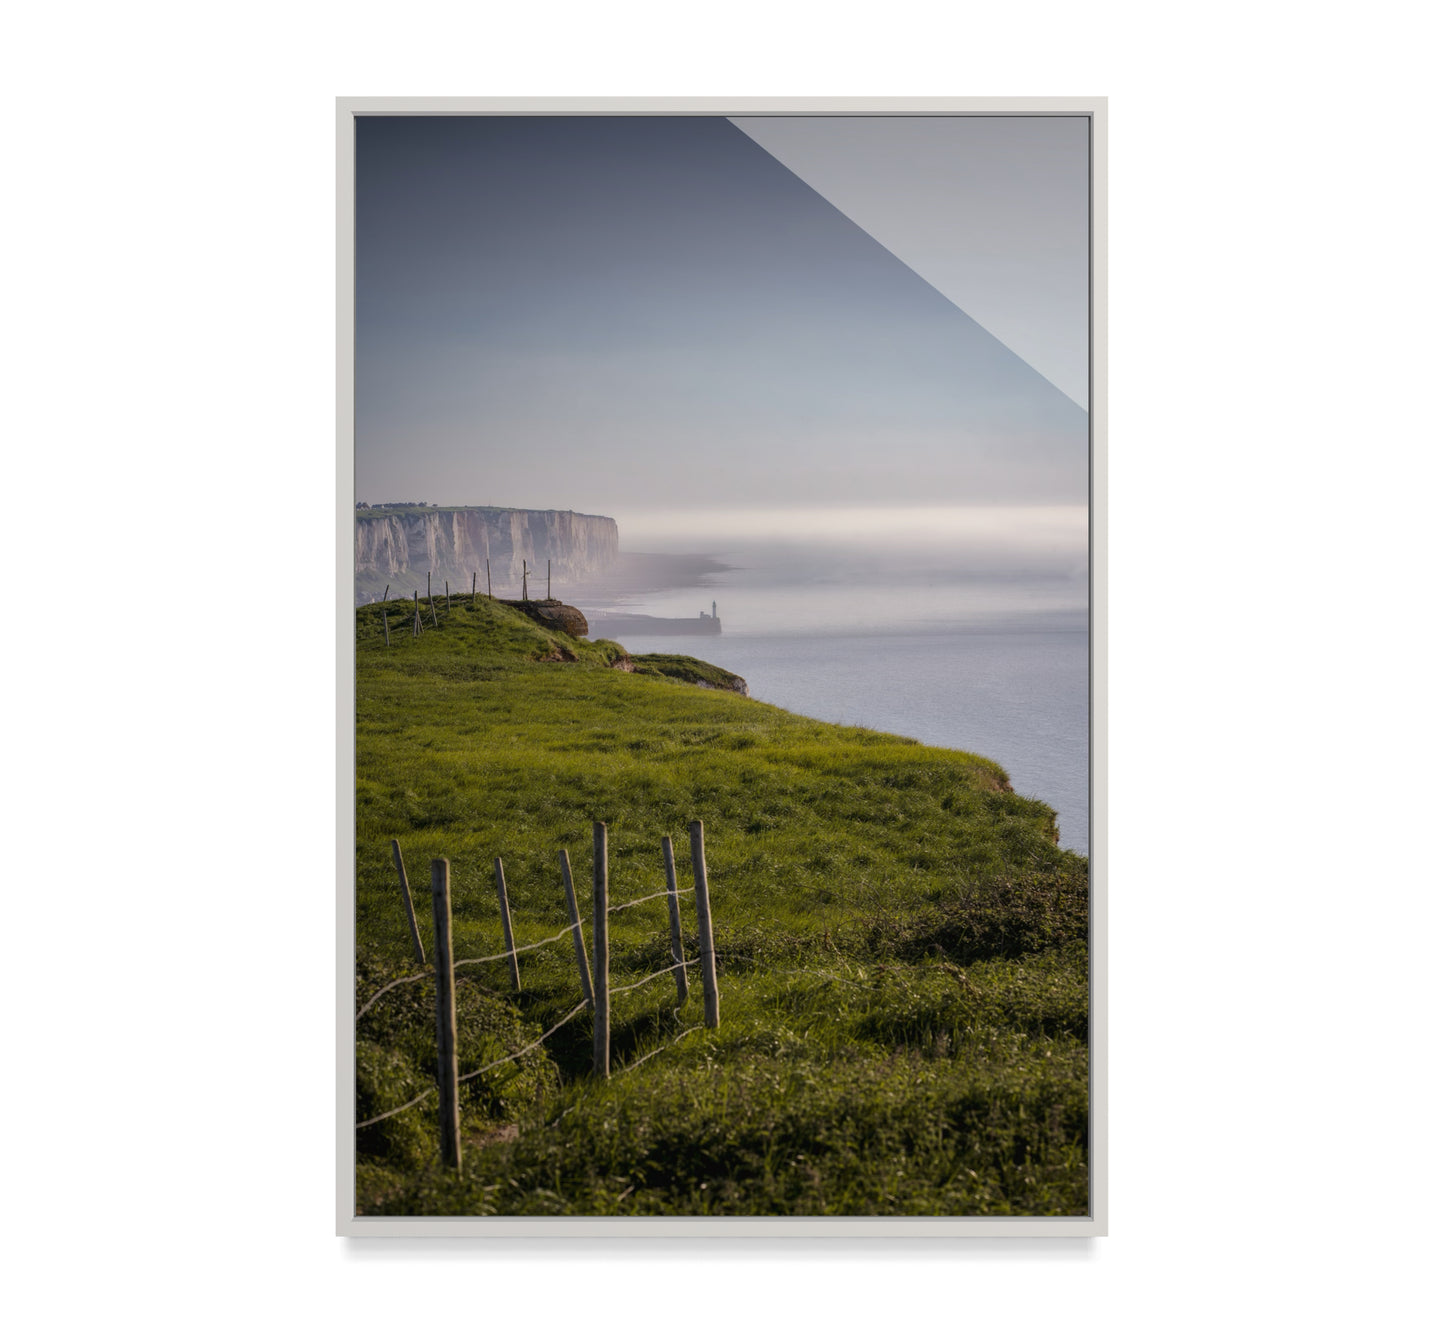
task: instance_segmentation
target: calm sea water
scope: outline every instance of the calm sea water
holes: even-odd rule
[[[823,721],[868,727],[987,756],[1006,768],[1016,792],[1041,799],[1057,811],[1061,845],[1088,854],[1088,636],[1083,578],[1079,571],[986,571],[937,551],[891,561],[851,548],[780,548],[755,545],[717,552],[732,567],[686,588],[616,599],[616,608],[662,616],[695,616],[716,600],[724,631],[719,637],[625,636],[630,652],[680,652],[701,657],[747,678],[750,696]]]

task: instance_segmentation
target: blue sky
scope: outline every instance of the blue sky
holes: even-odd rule
[[[740,130],[723,118],[395,118],[361,119],[357,139],[357,497],[373,502],[401,499],[573,509],[618,515],[661,510],[942,505],[1083,505],[1087,496],[1087,413]]]

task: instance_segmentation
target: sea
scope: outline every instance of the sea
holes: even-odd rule
[[[746,678],[749,696],[813,718],[912,737],[926,744],[981,754],[1003,765],[1016,792],[1044,801],[1057,812],[1061,846],[1089,854],[1089,650],[1086,545],[1075,522],[1064,540],[1011,546],[901,532],[847,536],[824,532],[791,540],[755,534],[736,539],[720,533],[704,549],[694,533],[662,534],[653,543],[694,557],[677,563],[674,586],[641,587],[592,601],[592,607],[657,616],[694,618],[716,605],[723,632],[716,636],[628,635],[622,640],[631,653],[683,653],[702,658]]]

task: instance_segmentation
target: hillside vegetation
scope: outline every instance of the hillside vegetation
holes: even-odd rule
[[[533,1050],[462,1084],[463,1172],[443,1171],[437,1158],[436,1097],[357,1133],[357,1207],[363,1214],[1080,1214],[1088,1212],[1088,863],[1055,845],[1053,812],[1010,791],[1004,771],[989,760],[866,730],[823,724],[689,679],[688,658],[626,662],[622,647],[549,632],[514,610],[480,597],[410,636],[411,603],[388,603],[389,648],[377,604],[357,610],[357,1008],[387,983],[417,971],[389,845],[400,840],[430,962],[429,858],[450,858],[457,959],[503,950],[492,858],[504,859],[518,946],[555,935],[567,925],[557,851],[567,848],[585,921],[589,918],[593,820],[609,825],[611,901],[618,904],[662,889],[661,835],[673,837],[682,889],[691,888],[687,822],[705,821],[722,1024],[705,1030],[698,980],[680,1010],[670,975],[612,998],[612,1079],[591,1078],[591,1010],[583,1010]],[[520,994],[502,961],[457,972],[459,1061],[463,1076],[537,1040],[582,1000],[571,944],[567,939],[522,955]],[[435,1086],[434,989],[426,977],[391,989],[357,1023],[357,1122],[399,1106]],[[610,915],[613,988],[669,965],[666,900],[659,898]],[[692,894],[683,894],[686,955],[698,954]]]

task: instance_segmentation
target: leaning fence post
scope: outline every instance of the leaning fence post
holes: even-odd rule
[[[449,878],[449,862],[444,857],[431,860],[431,881],[435,938],[435,962],[437,1005],[437,1040],[441,1154],[443,1165],[460,1170],[461,1158],[458,1106],[458,1070]]]
[[[426,960],[424,950],[417,923],[401,850],[398,841],[394,838],[391,842],[393,858],[399,875],[401,891],[415,951],[419,963],[425,965]]]
[[[702,975],[705,1026],[716,1029],[719,1022],[719,1008],[716,978],[713,935],[704,848],[704,831],[702,821],[695,820],[689,823],[690,844],[695,886],[700,946],[700,968]]]
[[[389,583],[385,587],[382,601],[384,602],[388,599],[389,589]]]
[[[508,897],[502,859],[494,858],[495,876],[503,928],[505,946],[509,955],[508,961],[514,989],[521,991],[519,971],[513,936]]]
[[[673,846],[670,836],[662,836],[662,842],[670,928],[672,957],[674,961],[674,973],[679,1005],[686,1001],[688,990],[682,940],[681,923]]]
[[[434,628],[439,628],[434,599],[429,593],[429,606]]]
[[[586,953],[583,933],[576,901],[567,849],[561,849],[559,854],[566,906],[571,923],[575,955],[579,970],[584,998],[587,1003],[593,1003],[593,990]]]
[[[610,1019],[609,994],[607,829],[605,823],[593,822],[593,938],[594,1006],[594,1075],[606,1078],[610,1075]]]
[[[381,614],[383,624],[386,646],[390,647],[389,628],[386,613],[384,605]]]

